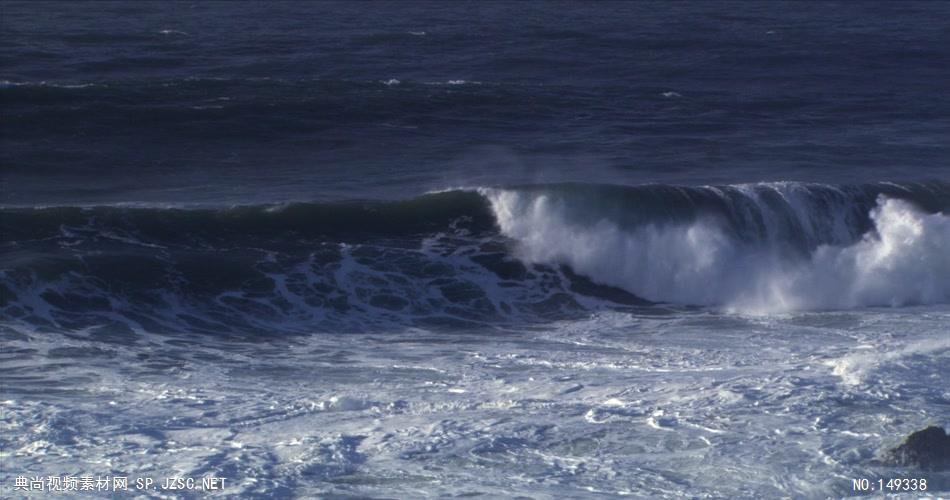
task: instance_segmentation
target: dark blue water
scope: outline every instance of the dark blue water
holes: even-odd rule
[[[603,4],[502,2],[403,3],[319,2],[74,3],[3,2],[0,41],[3,205],[48,205],[129,202],[240,204],[269,202],[411,197],[432,189],[460,186],[575,181],[621,184],[663,183],[692,184],[793,180],[832,183],[949,179],[950,135],[950,5],[939,2],[866,3],[632,2]]]

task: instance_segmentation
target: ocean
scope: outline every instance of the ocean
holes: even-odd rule
[[[48,494],[79,497],[246,498],[835,498],[855,496],[950,496],[950,469],[889,462],[889,450],[924,427],[950,425],[950,2],[35,2],[3,1],[0,15],[0,497]]]

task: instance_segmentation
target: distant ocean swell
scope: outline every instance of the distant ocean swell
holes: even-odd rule
[[[403,201],[273,205],[222,208],[96,207],[3,208],[0,217],[4,237],[0,290],[4,328],[100,335],[134,332],[177,332],[249,334],[261,332],[364,331],[398,325],[432,328],[495,325],[582,316],[597,307],[629,308],[661,314],[665,306],[709,306],[750,313],[950,303],[950,185],[943,182],[849,186],[779,183],[699,187],[664,186],[544,185],[450,190]]]
[[[133,80],[58,82],[0,80],[0,97],[9,122],[17,125],[2,127],[12,152],[31,151],[37,136],[69,139],[80,129],[86,138],[113,137],[119,126],[128,133],[155,134],[191,140],[200,138],[226,141],[245,140],[283,140],[298,134],[339,130],[341,123],[356,126],[386,127],[394,124],[411,126],[424,119],[458,120],[467,116],[464,112],[452,111],[475,104],[491,109],[519,108],[528,113],[524,103],[539,90],[513,86],[487,85],[451,78],[435,81],[401,81],[382,74],[380,79],[358,81],[340,80],[286,80],[278,78],[188,78],[147,81]],[[548,93],[543,109],[551,110],[567,105],[564,99]],[[352,142],[334,135],[333,144]],[[20,167],[20,162],[13,161],[11,167]]]

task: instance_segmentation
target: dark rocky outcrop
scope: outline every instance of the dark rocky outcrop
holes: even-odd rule
[[[922,469],[935,470],[950,469],[950,436],[941,427],[931,426],[924,429],[910,434],[902,444],[888,451],[887,461],[894,465],[917,467]]]

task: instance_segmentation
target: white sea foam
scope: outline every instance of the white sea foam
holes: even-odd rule
[[[932,338],[915,342],[903,347],[896,349],[881,351],[871,348],[847,355],[838,359],[830,360],[826,364],[832,368],[833,374],[839,376],[846,385],[858,385],[865,381],[866,377],[880,366],[896,362],[896,361],[916,355],[926,355],[933,356],[939,353],[950,351],[950,338]]]
[[[950,299],[950,219],[943,214],[926,214],[907,201],[880,196],[870,215],[874,228],[855,241],[850,241],[836,214],[829,214],[827,223],[836,243],[820,245],[805,256],[789,257],[790,242],[777,237],[765,242],[746,242],[734,237],[715,216],[699,216],[691,222],[650,223],[626,228],[606,217],[593,224],[580,224],[568,214],[579,208],[545,194],[503,190],[484,190],[503,233],[517,241],[519,258],[529,262],[565,264],[600,283],[621,287],[646,299],[663,302],[722,306],[738,312],[765,313],[799,310],[947,303]],[[788,195],[790,206],[796,211],[808,210]],[[812,218],[801,217],[803,231],[808,233]]]
[[[3,459],[8,476],[55,475],[64,470],[140,470],[194,477],[238,477],[226,485],[228,496],[271,497],[298,490],[310,497],[346,495],[411,497],[428,494],[432,484],[451,494],[479,491],[490,497],[586,498],[591,491],[647,498],[682,498],[688,496],[822,498],[850,491],[850,477],[865,477],[879,470],[872,457],[923,425],[946,425],[947,342],[942,341],[950,311],[941,307],[847,313],[823,312],[764,318],[735,317],[710,311],[659,316],[612,312],[494,335],[487,330],[438,333],[410,329],[389,331],[386,335],[304,335],[243,341],[232,337],[137,333],[126,342],[107,342],[81,331],[62,336],[27,329],[9,340],[4,368],[21,374],[15,391],[0,398],[0,444],[11,453]],[[840,375],[855,375],[856,386],[827,375],[842,358],[850,361]],[[947,484],[931,480],[928,494],[946,497]],[[42,398],[52,387],[62,391],[54,398]],[[859,332],[859,340],[840,333]]]
[[[442,82],[440,81],[426,82],[427,85],[433,85],[437,86],[444,85],[456,86],[461,85],[481,85],[481,81],[472,81],[461,79],[454,79]]]
[[[53,83],[45,81],[27,82],[15,82],[7,80],[0,80],[0,88],[9,87],[46,87],[70,89],[77,89],[98,86],[94,83]]]

